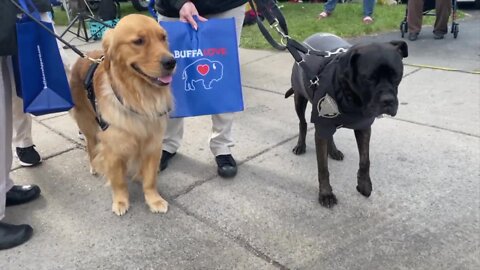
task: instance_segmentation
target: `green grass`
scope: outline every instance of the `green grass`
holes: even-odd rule
[[[325,32],[332,33],[344,38],[368,35],[399,29],[399,26],[405,15],[405,5],[388,6],[380,5],[375,5],[374,16],[374,23],[367,25],[362,23],[363,14],[362,11],[362,4],[358,3],[338,4],[333,14],[327,18],[319,20],[318,15],[323,9],[323,4],[308,4],[310,3],[298,4],[285,3],[282,12],[286,18],[290,37],[298,40],[302,40],[314,33],[321,32]],[[259,31],[257,25],[244,27],[242,34],[241,46],[246,48],[267,49],[272,48],[265,40]],[[433,18],[429,17],[424,17],[424,24],[429,24],[433,23]]]
[[[287,3],[282,3],[283,6],[282,11],[287,21],[290,36],[297,40],[302,40],[314,33],[321,32],[325,32],[332,33],[344,38],[375,34],[399,29],[399,26],[405,15],[406,5],[387,6],[376,4],[374,12],[374,23],[367,25],[362,24],[362,4],[358,3],[338,4],[334,12],[330,17],[320,20],[317,19],[318,14],[323,10],[323,4],[315,4],[305,3],[301,4]],[[240,46],[244,48],[261,49],[272,49],[260,32],[257,25],[251,25],[243,28]],[[55,9],[55,22],[59,25],[67,25],[67,20],[65,13],[59,9]],[[140,13],[134,9],[130,3],[121,3],[121,12],[122,16],[132,13]],[[428,16],[424,16],[423,24],[428,25],[433,25],[434,17]],[[464,15],[460,10],[457,14],[461,19]],[[277,38],[278,34],[272,32],[273,36]],[[147,11],[142,13],[148,15]]]

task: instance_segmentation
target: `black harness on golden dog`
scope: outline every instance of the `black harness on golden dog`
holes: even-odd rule
[[[90,66],[88,70],[84,81],[84,85],[87,92],[87,96],[93,108],[96,115],[95,117],[98,124],[100,128],[104,131],[109,127],[109,124],[102,119],[97,109],[96,102],[96,96],[95,96],[93,80],[94,74],[99,64],[98,62],[93,62]]]
[[[88,70],[84,81],[84,85],[87,92],[87,96],[93,108],[96,115],[96,120],[100,128],[104,131],[109,127],[109,123],[103,120],[100,113],[98,112],[97,107],[96,96],[95,96],[93,80],[95,72],[101,62],[93,62],[90,66]],[[169,107],[165,112],[157,113],[156,117],[162,117],[168,114],[172,110]],[[114,90],[115,96],[120,103],[120,104],[124,105],[121,97],[117,95]],[[142,114],[130,108],[126,108],[131,112],[137,115],[142,115]],[[103,55],[100,59],[103,61]]]

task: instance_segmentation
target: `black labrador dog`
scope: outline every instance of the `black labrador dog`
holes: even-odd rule
[[[375,118],[383,114],[396,115],[398,107],[397,90],[403,75],[403,64],[402,59],[408,56],[408,48],[406,43],[402,41],[394,41],[386,43],[372,43],[351,45],[335,35],[320,33],[311,36],[303,42],[306,46],[319,51],[335,51],[340,47],[348,50],[328,57],[311,54],[302,55],[310,73],[317,74],[319,85],[312,85],[304,69],[295,63],[292,71],[291,82],[292,86],[285,95],[285,99],[294,93],[295,109],[300,122],[298,143],[292,151],[297,155],[305,153],[305,140],[307,129],[307,123],[305,117],[305,112],[308,102],[312,103],[311,121],[315,127],[315,140],[319,186],[319,203],[331,209],[338,201],[332,191],[329,179],[328,162],[328,155],[335,160],[343,160],[343,154],[336,147],[332,136],[338,128],[343,127],[349,128],[354,130],[360,157],[359,167],[357,175],[357,191],[366,197],[370,196],[372,189],[372,185],[369,173],[370,164],[369,155],[369,146],[371,131],[371,126]]]

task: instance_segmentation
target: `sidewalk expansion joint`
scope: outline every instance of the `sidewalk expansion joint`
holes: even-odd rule
[[[420,71],[421,69],[422,68],[417,68],[415,69],[410,72],[406,74],[405,73],[402,79],[406,79],[405,78],[410,76]]]
[[[480,71],[474,71],[464,70],[453,68],[437,66],[420,64],[406,64],[406,63],[403,65],[407,66],[419,68],[423,68],[428,69],[445,71],[452,72],[466,73],[469,74],[480,75]]]
[[[79,149],[78,147],[74,146],[56,153],[52,154],[42,158],[42,161],[45,161],[63,154],[69,152],[73,150],[75,150]],[[12,172],[25,167],[24,167],[20,165],[19,166],[13,167],[10,171]],[[40,163],[39,165],[41,165]]]
[[[237,163],[239,167],[245,163],[250,161],[261,155],[262,155],[282,145],[289,142],[294,139],[298,137],[298,134],[283,140],[278,143],[267,148],[257,153],[247,157],[246,159],[240,162]],[[197,181],[190,185],[182,191],[175,195],[171,196],[171,199],[174,200],[182,196],[187,194],[196,188],[218,177],[216,174],[212,176],[202,180]],[[314,129],[314,127],[311,127],[306,130],[310,131]]]
[[[68,113],[63,113],[65,114],[61,114],[49,116],[41,119],[36,118],[37,123],[38,122],[42,122],[48,120],[54,119],[65,116],[66,115],[68,115]]]
[[[432,124],[428,124],[417,122],[411,120],[403,119],[396,117],[385,117],[388,119],[404,122],[413,124],[425,127],[428,127],[441,130],[450,132],[463,135],[472,137],[476,138],[480,138],[480,135],[478,135],[471,133],[460,131],[438,126]]]
[[[273,52],[272,54],[261,57],[255,59],[242,64],[241,63],[241,67],[245,66],[249,64],[255,63],[268,58],[272,57],[276,55],[277,54]]]
[[[242,87],[246,87],[254,90],[257,90],[265,92],[272,93],[277,95],[284,96],[284,94],[276,92],[276,91],[271,90],[267,89],[254,86],[243,84],[242,83]],[[285,91],[286,92],[288,89],[285,90]]]
[[[85,150],[85,145],[74,140],[66,136],[62,133],[50,127],[49,125],[45,124],[41,121],[35,119],[36,122],[46,128],[50,131],[60,136],[71,143],[75,145],[77,149],[81,149]]]
[[[178,203],[174,201],[171,204],[183,211],[186,215],[191,217],[199,221],[215,231],[220,233],[225,236],[236,244],[240,246],[255,256],[263,260],[277,268],[283,270],[288,270],[289,268],[283,265],[279,262],[271,258],[267,255],[258,249],[253,246],[246,240],[240,236],[237,236],[223,229],[219,226],[211,222],[207,219],[190,211],[185,207]]]

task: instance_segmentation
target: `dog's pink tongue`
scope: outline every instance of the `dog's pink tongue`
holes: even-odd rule
[[[165,84],[171,83],[172,79],[172,77],[170,74],[169,76],[159,77],[158,76],[157,80],[163,83],[167,83]]]

